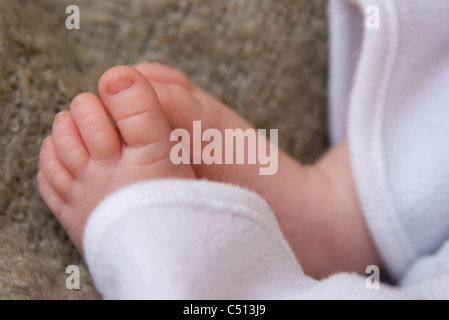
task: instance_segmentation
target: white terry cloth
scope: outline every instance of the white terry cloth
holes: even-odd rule
[[[85,257],[97,288],[105,299],[234,299],[287,298],[297,289],[310,287],[315,282],[304,276],[302,271],[280,230],[273,213],[265,202],[252,192],[230,185],[198,180],[162,180],[139,183],[129,186],[111,195],[96,208],[88,220],[84,236],[84,247]]]
[[[449,237],[449,19],[449,0],[331,0],[331,49],[330,92],[332,141],[337,142],[347,131],[353,171],[359,196],[369,229],[380,252],[393,277],[400,280],[411,266],[421,257],[435,253]],[[365,28],[366,9],[369,5],[376,5],[380,10],[380,30]]]
[[[235,186],[201,180],[161,180],[138,183],[121,189],[103,200],[89,218],[84,237],[85,257],[97,289],[104,299],[410,299],[434,297],[436,283],[449,282],[449,274],[432,274],[433,278],[429,281],[409,289],[398,289],[382,284],[380,290],[368,290],[365,277],[353,274],[339,274],[322,281],[317,281],[305,276],[280,230],[274,215],[264,200],[254,193]],[[449,298],[449,291],[439,293],[436,298]]]
[[[86,260],[98,290],[105,299],[389,299],[425,298],[449,299],[449,220],[448,216],[449,154],[447,139],[449,135],[449,92],[446,88],[449,81],[449,10],[449,0],[331,0],[332,29],[331,60],[331,90],[333,139],[337,141],[345,132],[345,113],[349,116],[347,126],[353,170],[359,195],[369,229],[390,271],[402,287],[394,288],[381,284],[381,290],[367,290],[364,276],[342,273],[321,281],[315,281],[304,275],[267,204],[255,194],[235,186],[205,181],[171,180],[143,182],[128,186],[110,195],[94,210],[87,223],[83,242]],[[363,8],[374,4],[378,5],[381,13],[380,30],[364,30]]]

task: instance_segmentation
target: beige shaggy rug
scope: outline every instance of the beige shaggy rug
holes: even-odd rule
[[[98,299],[85,264],[41,199],[35,182],[40,144],[45,136],[49,135],[53,118],[57,112],[68,107],[69,102],[77,93],[88,90],[96,93],[96,83],[102,73],[111,66],[122,64],[133,64],[145,60],[162,62],[181,69],[196,83],[218,97],[258,127],[279,129],[280,145],[303,162],[313,161],[322,153],[327,143],[326,116],[327,28],[327,0],[110,0],[106,1],[82,0],[0,0],[0,235],[0,299]],[[81,30],[67,30],[65,26],[67,5],[76,4],[81,11]],[[81,273],[81,290],[67,290],[65,269],[69,265],[79,265]]]

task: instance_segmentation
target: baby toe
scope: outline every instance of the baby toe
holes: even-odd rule
[[[99,84],[99,91],[104,104],[109,113],[117,125],[121,136],[125,143],[130,147],[137,148],[149,145],[167,138],[170,136],[171,130],[165,115],[160,106],[158,98],[150,82],[139,72],[135,69],[130,67],[120,66],[108,70],[101,78]]]
[[[50,136],[43,143],[40,154],[39,165],[40,170],[44,175],[49,184],[53,187],[53,190],[61,196],[65,201],[69,200],[71,192],[74,179],[70,173],[65,167],[57,155],[53,140]]]
[[[56,152],[60,160],[73,176],[78,177],[83,175],[89,161],[90,157],[70,112],[68,111],[63,111],[56,116],[53,125],[53,140]]]
[[[162,107],[167,116],[169,122],[172,128],[191,128],[193,121],[201,121],[203,116],[204,108],[192,94],[189,90],[179,85],[170,83],[170,84],[159,82],[153,82],[152,84],[157,94]]]
[[[89,93],[83,93],[74,98],[70,107],[71,113],[89,153],[91,158],[94,160],[115,160],[120,154],[120,138],[117,131],[110,120],[107,112],[101,101],[94,95]]]
[[[53,187],[49,182],[46,177],[42,170],[39,170],[37,177],[37,181],[39,190],[42,197],[48,207],[59,220],[62,212],[65,205],[64,201],[59,194]]]
[[[151,82],[155,81],[156,82],[169,83],[176,84],[190,90],[193,86],[189,80],[181,71],[159,63],[146,62],[135,65],[135,68],[140,72]]]

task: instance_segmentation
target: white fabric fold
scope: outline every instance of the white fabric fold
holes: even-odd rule
[[[85,230],[84,241],[85,257],[97,288],[105,299],[129,298],[134,299],[210,299],[287,298],[293,291],[310,286],[314,281],[304,275],[283,235],[269,206],[257,195],[239,187],[202,180],[160,180],[133,184],[110,195],[97,207],[90,217]]]
[[[449,2],[444,0],[427,1],[417,0],[333,0],[331,10],[331,74],[330,83],[331,125],[334,134],[333,141],[339,140],[344,134],[348,135],[352,167],[359,197],[369,229],[388,269],[396,280],[400,279],[411,265],[421,257],[435,252],[449,236],[449,194],[443,190],[449,190],[449,106],[449,43]],[[379,8],[380,28],[371,30],[365,29],[366,8],[372,4]],[[338,115],[348,113],[347,122]]]

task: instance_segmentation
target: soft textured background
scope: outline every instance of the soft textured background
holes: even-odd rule
[[[146,60],[158,61],[180,68],[196,83],[221,99],[258,127],[279,129],[281,146],[303,162],[311,162],[321,154],[326,146],[326,140],[327,0],[111,0],[105,1],[79,0],[0,0],[0,248],[0,299],[87,299],[98,298],[84,263],[42,201],[37,190],[35,180],[39,148],[43,138],[50,133],[51,124],[55,113],[68,107],[70,99],[81,91],[96,91],[96,83],[100,75],[109,67],[120,64],[132,64]],[[65,288],[65,268],[72,264],[80,265],[82,278],[81,291],[70,291]],[[68,31],[65,27],[65,7],[74,3],[81,8],[81,31]]]

